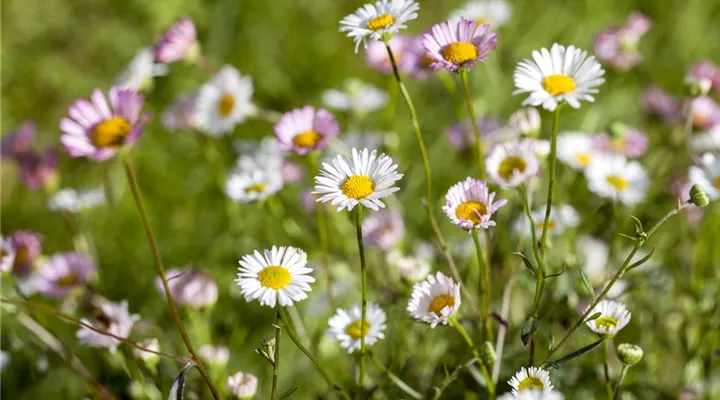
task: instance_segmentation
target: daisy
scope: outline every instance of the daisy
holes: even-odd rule
[[[547,231],[552,236],[556,236],[562,234],[566,229],[578,226],[579,222],[579,215],[575,209],[571,206],[566,204],[560,204],[552,207],[547,225]],[[536,232],[543,232],[545,225],[545,205],[531,212],[536,228]],[[531,231],[529,222],[526,217],[519,217],[514,224],[515,231],[521,232],[527,237],[531,236]]]
[[[622,303],[615,301],[602,300],[597,305],[588,315],[590,316],[599,312],[601,316],[591,321],[587,321],[586,324],[592,331],[600,335],[607,336],[613,336],[628,324],[631,318],[631,314]]]
[[[527,368],[523,367],[507,382],[512,388],[512,393],[518,397],[523,392],[529,390],[539,390],[545,393],[551,392],[553,388],[549,375],[549,372],[543,369],[535,367]]]
[[[382,154],[378,157],[376,149],[371,152],[367,149],[359,151],[353,147],[352,158],[340,155],[332,160],[332,165],[324,162],[319,175],[315,177],[315,186],[313,194],[320,194],[319,202],[330,202],[334,206],[338,206],[338,212],[346,208],[350,211],[359,204],[377,211],[386,205],[380,200],[401,189],[392,185],[404,176],[396,172],[398,167],[388,155]]]
[[[196,39],[196,28],[191,18],[186,16],[181,18],[166,31],[156,43],[154,49],[154,57],[158,62],[165,63],[171,63],[183,59],[191,60],[195,58],[199,55],[199,44]]]
[[[32,150],[32,146],[37,135],[37,127],[35,122],[29,120],[23,122],[16,130],[4,136],[0,145],[0,151],[2,156],[5,157],[18,159]]]
[[[247,255],[242,258],[236,282],[248,302],[257,298],[261,304],[274,308],[278,302],[282,306],[292,306],[294,302],[298,302],[307,298],[306,292],[312,291],[309,284],[316,281],[310,274],[313,270],[307,267],[307,254],[298,248],[290,247],[277,247],[273,246],[271,250],[265,250],[264,255],[256,250],[253,254]]]
[[[48,199],[48,206],[51,211],[60,211],[76,213],[86,209],[93,208],[105,204],[106,200],[104,188],[86,189],[77,190],[69,188],[65,188],[58,191]]]
[[[277,193],[282,189],[283,185],[282,177],[279,170],[272,171],[268,169],[260,169],[256,168],[251,170],[239,169],[234,170],[228,178],[226,182],[225,190],[228,197],[232,200],[241,203],[245,203],[264,200],[271,195]]]
[[[560,392],[552,390],[553,391],[546,391],[534,389],[528,389],[523,391],[516,394],[512,393],[507,393],[498,398],[498,400],[564,400],[564,396]]]
[[[474,21],[476,25],[488,24],[495,28],[505,25],[509,20],[512,14],[512,10],[509,4],[504,0],[483,0],[479,1],[472,1],[467,3],[461,8],[453,10],[450,14],[449,19],[453,21],[457,21],[461,18]]]
[[[614,201],[620,201],[627,205],[633,205],[642,201],[645,197],[649,184],[647,173],[640,163],[636,161],[629,161],[622,156],[612,155],[598,156],[595,161],[586,169],[585,173],[589,189],[596,194],[602,197],[610,198]]]
[[[612,152],[623,155],[629,158],[638,158],[643,156],[647,151],[649,143],[649,138],[646,133],[633,127],[618,123],[611,126],[612,134],[602,133],[595,136],[595,144],[601,151]]]
[[[720,105],[708,96],[699,96],[689,101],[688,106],[694,126],[699,129],[709,129],[716,125],[720,124]]]
[[[234,397],[242,400],[246,399],[250,399],[256,394],[258,383],[258,378],[251,373],[238,372],[233,375],[228,377],[227,384],[227,389]]]
[[[78,99],[69,109],[69,118],[63,118],[60,123],[60,128],[64,133],[59,140],[71,157],[87,157],[93,160],[100,161],[106,160],[114,156],[120,147],[133,145],[140,137],[144,123],[149,119],[149,115],[140,115],[144,100],[142,95],[132,90],[112,87],[109,92],[110,105],[104,95],[99,89],[95,89],[90,97],[91,101],[84,99]]]
[[[468,20],[461,17],[459,21],[455,22],[451,20],[432,26],[431,31],[423,36],[423,44],[426,50],[426,55],[433,60],[429,68],[436,69],[444,68],[449,71],[455,71],[460,68],[467,69],[473,69],[476,63],[486,61],[490,52],[496,48],[497,35],[489,31],[490,26],[486,24],[476,25],[474,21]]]
[[[537,175],[539,164],[533,143],[525,140],[502,143],[494,146],[486,160],[486,168],[491,179],[502,187],[507,188],[515,187]]]
[[[56,254],[39,269],[33,277],[33,285],[38,292],[45,295],[53,297],[62,297],[66,295],[76,288],[83,286],[96,271],[96,264],[84,254],[73,252]]]
[[[415,69],[418,64],[417,60],[418,56],[413,50],[414,43],[412,38],[401,35],[397,35],[388,41],[397,65],[399,72],[409,74],[415,73]],[[365,46],[365,61],[369,66],[377,69],[384,74],[389,74],[393,72],[392,64],[384,42],[374,41]]]
[[[152,85],[153,77],[164,76],[168,74],[168,67],[164,64],[155,64],[154,55],[152,49],[141,49],[130,62],[126,70],[121,73],[116,82],[115,85],[120,88],[138,91],[149,89]]]
[[[720,124],[717,124],[708,131],[694,134],[691,141],[691,146],[693,151],[697,153],[712,152],[720,150]]]
[[[15,250],[12,241],[7,238],[0,236],[0,272],[4,273],[11,272],[12,270],[15,259]]]
[[[81,321],[103,331],[118,337],[124,338],[128,337],[135,323],[140,319],[139,315],[128,313],[128,302],[125,300],[119,303],[114,303],[103,299],[96,307],[97,316],[91,321],[84,318]],[[116,353],[119,341],[113,337],[101,334],[85,327],[81,327],[78,331],[76,335],[80,343],[90,347],[104,348],[108,348],[112,354]]]
[[[386,328],[386,314],[377,303],[369,302],[367,306],[364,330],[361,328],[362,322],[362,310],[359,304],[355,304],[347,310],[339,309],[329,320],[329,325],[328,334],[336,341],[340,342],[341,347],[347,349],[349,354],[361,349],[361,337],[364,336],[365,345],[370,346],[374,344],[379,340],[385,337],[383,332]]]
[[[275,125],[274,130],[277,136],[280,147],[283,151],[289,152],[293,152],[300,155],[305,155],[314,150],[320,150],[325,148],[331,140],[337,136],[339,132],[339,126],[333,115],[328,111],[324,109],[316,109],[311,106],[306,106],[285,113]]]
[[[35,262],[42,252],[42,238],[39,234],[29,231],[14,231],[8,239],[13,249],[15,254],[11,271],[13,275],[24,276],[28,275],[32,270]]]
[[[572,108],[580,108],[580,100],[594,101],[592,94],[598,93],[596,87],[604,82],[604,71],[593,55],[588,57],[588,53],[572,46],[566,47],[555,43],[549,52],[545,47],[538,51],[533,51],[533,60],[526,59],[518,64],[514,73],[514,79],[517,89],[512,94],[530,93],[529,97],[523,101],[523,105],[541,106],[550,111],[554,111],[559,103],[566,101]]]
[[[700,166],[691,166],[689,169],[689,180],[691,185],[697,184],[706,194],[711,200],[715,200],[720,199],[720,157],[710,156],[704,156]]]
[[[389,99],[387,93],[377,88],[356,79],[351,79],[346,82],[344,86],[344,90],[333,89],[325,91],[322,95],[323,102],[329,107],[337,110],[348,111],[361,115],[367,113],[381,109],[388,103]]]
[[[561,162],[576,170],[583,170],[590,166],[599,154],[596,148],[596,143],[591,135],[581,132],[563,132],[558,135],[557,152],[557,159]]]
[[[447,325],[449,320],[458,310],[461,304],[460,291],[460,286],[451,279],[438,271],[435,275],[430,275],[423,281],[416,283],[413,287],[411,298],[408,303],[407,310],[412,317],[419,321],[429,323],[433,329],[440,323]]]
[[[541,118],[539,113],[536,108],[530,107],[522,108],[511,115],[508,121],[508,126],[519,133],[524,136],[539,136],[541,125]]]
[[[465,180],[460,182],[451,187],[445,197],[446,202],[443,208],[443,210],[452,223],[466,230],[479,229],[487,229],[497,224],[490,219],[498,209],[508,202],[504,198],[494,202],[495,192],[490,192],[485,181],[474,179],[469,177]]]
[[[401,241],[404,237],[405,229],[402,216],[398,211],[383,210],[372,214],[365,218],[362,223],[363,240],[366,245],[371,247],[375,247],[382,250],[388,250]]]
[[[255,114],[257,110],[252,101],[253,91],[253,83],[251,78],[240,74],[238,70],[231,66],[227,65],[220,69],[212,79],[200,88],[196,101],[193,120],[199,128],[211,136],[220,136],[226,134],[234,129],[235,125],[244,122],[246,118]]]
[[[202,345],[198,350],[199,355],[204,360],[211,364],[220,366],[224,366],[228,363],[230,356],[230,352],[228,347],[224,346],[217,346],[208,344],[206,345]]]
[[[408,256],[403,255],[399,250],[392,250],[386,255],[386,260],[389,265],[397,268],[399,275],[404,279],[410,282],[416,282],[425,279],[430,272],[429,257],[423,256],[417,254]]]
[[[193,119],[195,111],[196,94],[187,94],[174,99],[167,107],[161,115],[161,121],[163,126],[170,131],[195,129],[195,124]]]
[[[356,44],[355,51],[357,53],[360,43],[366,46],[368,39],[377,41],[396,34],[400,29],[406,29],[406,23],[417,18],[417,12],[420,7],[418,3],[412,0],[378,0],[374,5],[370,4],[366,4],[362,7],[357,9],[354,13],[347,16],[340,21],[340,32],[347,32],[347,37],[351,37]]]

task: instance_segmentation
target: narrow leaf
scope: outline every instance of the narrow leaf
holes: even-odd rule
[[[566,270],[566,266],[567,265],[563,264],[562,269],[559,273],[554,274],[546,275],[546,278],[552,278],[561,276],[565,271]]]
[[[626,270],[626,272],[631,270],[640,266],[649,260],[654,253],[656,249],[654,245],[653,248],[650,253],[638,261],[629,266]]]
[[[530,271],[533,275],[534,276],[536,276],[536,270],[532,263],[521,253],[518,252],[512,253],[521,257],[524,263],[524,264]]]
[[[581,274],[581,279],[584,287],[586,291],[590,296],[593,301],[595,298],[595,292],[592,286],[588,277],[585,273],[585,272],[581,270],[580,272]]]
[[[183,400],[187,373],[196,365],[193,363],[187,363],[181,370],[176,378],[173,382],[168,395],[168,400]]]
[[[636,223],[636,233],[638,233],[638,234],[644,231],[642,223],[639,219],[631,215],[630,216]]]
[[[286,391],[282,394],[279,396],[279,400],[281,400],[290,397],[294,392],[298,390],[299,387],[297,386],[294,387]]]
[[[527,346],[529,342],[532,335],[537,331],[538,327],[538,321],[536,317],[530,315],[523,324],[521,330],[521,340],[524,345]]]
[[[556,366],[560,364],[580,357],[584,355],[589,353],[601,345],[604,341],[604,339],[599,339],[599,340],[588,345],[559,359],[553,362]]]
[[[592,321],[600,317],[602,314],[601,312],[597,312],[595,313],[589,317],[584,321],[585,323],[588,322]]]

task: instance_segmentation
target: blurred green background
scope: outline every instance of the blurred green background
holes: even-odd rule
[[[41,145],[57,145],[60,133],[58,124],[75,98],[87,97],[94,87],[108,88],[139,48],[151,46],[155,38],[179,16],[188,15],[195,21],[205,56],[214,64],[231,64],[253,77],[258,105],[281,112],[307,104],[319,105],[322,91],[340,87],[347,78],[358,77],[383,89],[395,90],[392,79],[366,66],[350,40],[337,32],[339,20],[360,6],[361,2],[306,0],[249,1],[245,0],[197,1],[4,0],[2,4],[2,132],[7,133],[27,118],[38,122]],[[622,25],[631,11],[639,10],[650,16],[654,24],[640,45],[644,63],[627,73],[609,69],[596,102],[564,113],[560,129],[596,132],[617,120],[645,129],[652,139],[649,153],[642,161],[651,176],[652,189],[645,203],[632,210],[623,208],[612,218],[604,201],[590,194],[581,176],[561,166],[560,200],[574,205],[583,215],[579,231],[610,240],[617,231],[632,233],[631,212],[649,226],[675,204],[669,189],[670,176],[688,171],[681,128],[665,126],[641,111],[640,90],[654,82],[679,97],[688,64],[720,55],[720,2],[713,0],[550,0],[546,1],[510,1],[514,16],[500,30],[497,50],[470,74],[477,112],[504,119],[519,107],[524,96],[511,96],[513,66],[533,50],[557,42],[591,50],[593,36],[610,25]],[[232,282],[240,256],[275,243],[307,249],[311,260],[319,260],[313,217],[299,207],[299,193],[308,183],[286,186],[278,197],[276,214],[266,215],[257,204],[234,205],[242,218],[242,230],[233,229],[228,203],[216,179],[226,171],[207,161],[208,142],[195,132],[167,133],[157,117],[175,96],[195,90],[209,77],[202,69],[177,62],[146,97],[146,109],[154,114],[132,156],[166,266],[198,265],[218,282],[221,297],[212,310],[181,310],[196,346],[207,343],[226,344],[232,352],[227,368],[211,371],[223,387],[227,376],[239,370],[253,373],[261,380],[257,398],[268,398],[272,369],[252,352],[263,338],[273,334],[274,312],[255,303],[246,304]],[[631,372],[627,385],[634,399],[674,398],[681,389],[718,377],[718,358],[709,352],[720,345],[717,316],[710,318],[717,301],[717,271],[720,264],[720,209],[709,207],[701,223],[693,226],[677,216],[649,243],[658,247],[654,269],[629,277],[631,288],[623,298],[633,313],[633,320],[615,341],[641,344],[647,358]],[[128,299],[131,310],[144,318],[132,338],[160,337],[162,351],[185,353],[162,296],[154,289],[155,267],[118,159],[96,163],[61,155],[60,178],[62,187],[92,187],[105,184],[112,195],[108,205],[78,216],[80,227],[93,235],[100,275],[90,290],[113,300]],[[372,348],[399,376],[422,392],[443,381],[443,363],[451,370],[466,359],[468,353],[455,331],[409,321],[404,311],[410,288],[397,282],[388,283],[380,253],[370,250],[372,299],[388,311],[388,337]],[[2,372],[2,396],[8,399],[83,398],[89,395],[84,382],[55,354],[46,350],[14,321],[12,313],[3,312],[2,350],[11,350],[12,364]],[[404,104],[399,99],[394,106],[357,121],[338,113],[343,129],[351,122],[360,128],[394,132],[387,149],[405,174],[399,194],[388,204],[403,211],[407,232],[404,245],[408,253],[419,240],[432,241],[432,232],[419,199],[424,191],[421,163]],[[451,157],[443,129],[465,113],[460,92],[449,94],[439,79],[407,82],[418,109],[433,168],[436,203],[449,186],[473,173],[471,157]],[[2,234],[26,228],[44,235],[44,254],[73,249],[72,237],[60,215],[48,210],[44,193],[27,189],[17,180],[15,165],[2,163]],[[320,283],[298,309],[318,356],[343,386],[352,387],[352,357],[323,335],[330,313]],[[333,274],[345,291],[339,294],[339,305],[348,306],[360,298],[356,274],[358,261],[352,220],[346,214],[330,215]],[[47,316],[40,321],[75,352],[98,379],[120,398],[125,398],[130,379],[106,351],[78,346],[74,327]],[[571,269],[551,287],[537,347],[542,355],[554,330],[556,338],[577,316],[574,308],[582,295],[577,269]],[[332,398],[320,376],[285,337],[280,378],[281,391],[299,385],[293,398]],[[601,398],[599,353],[553,371],[553,383],[570,398]],[[521,273],[513,297],[507,348],[500,381],[504,381],[527,360],[518,333],[532,298],[533,277]],[[517,242],[509,227],[522,210],[514,191],[501,193],[511,202],[498,216],[498,242],[494,250],[495,300],[517,259],[511,255]],[[223,168],[231,168],[235,155],[231,145],[233,139],[256,140],[272,134],[272,124],[257,119],[238,126],[231,137],[210,143],[210,151],[219,151]],[[420,17],[410,23],[407,33],[420,34],[464,2],[421,1]],[[447,390],[447,398],[483,398],[484,392],[467,372]],[[145,377],[166,393],[180,365],[163,360],[157,378]],[[554,253],[559,262],[573,259],[574,232],[555,242]],[[370,377],[383,388],[374,393],[379,399],[401,397],[374,369]],[[437,209],[442,230],[453,244],[465,241],[465,234],[449,224]],[[195,372],[188,386],[188,398],[210,398]],[[464,255],[457,260],[462,271],[471,270],[475,259]],[[36,371],[36,359],[47,356],[51,367],[45,372]],[[577,348],[593,339],[586,331],[571,341]],[[543,131],[548,134],[551,115],[543,111]],[[448,271],[439,256],[433,270]]]

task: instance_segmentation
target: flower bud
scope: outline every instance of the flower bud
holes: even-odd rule
[[[529,107],[520,109],[511,115],[508,122],[509,126],[525,136],[535,137],[539,135],[540,130],[541,118],[539,113],[536,108]]]
[[[276,342],[274,337],[270,337],[266,338],[261,341],[261,345],[264,347],[271,348],[269,347],[274,347]]]
[[[618,356],[623,363],[629,366],[631,366],[639,362],[642,358],[644,354],[642,348],[638,346],[633,344],[624,343],[617,346]]]
[[[493,345],[487,341],[482,344],[479,350],[480,357],[485,365],[489,365],[495,362],[497,358]]]
[[[699,207],[706,207],[709,203],[709,199],[705,193],[699,185],[696,184],[691,187],[690,192],[690,199],[692,203]]]

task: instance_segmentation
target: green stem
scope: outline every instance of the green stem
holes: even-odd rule
[[[362,205],[358,205],[356,215],[357,239],[360,257],[361,271],[361,288],[362,292],[361,305],[362,311],[360,332],[365,332],[366,324],[367,300],[367,275],[362,230]],[[360,358],[360,368],[358,382],[361,387],[363,387],[365,371],[365,356],[366,352],[365,347],[365,335],[361,333],[360,338],[361,345]]]
[[[485,263],[486,267],[484,271],[486,300],[486,315],[487,313],[486,326],[487,336],[486,340],[489,342],[493,342],[493,334],[491,322],[492,322],[491,316],[492,300],[491,271],[492,273],[491,260],[491,238],[489,229],[484,229],[485,241]]]
[[[473,103],[468,80],[467,73],[464,69],[460,69],[460,74],[465,96],[470,120],[471,120],[474,132],[477,163],[480,179],[485,178],[484,153],[481,138]]]
[[[615,388],[613,396],[613,400],[619,400],[621,391],[622,385],[627,373],[629,366],[627,365],[623,365],[617,384]]]
[[[610,400],[613,396],[612,386],[610,378],[609,365],[609,340],[606,338],[603,343],[603,360],[604,358],[603,366],[605,381],[606,392]]]
[[[560,103],[555,110],[553,122],[551,141],[551,148],[549,160],[549,182],[545,214],[541,242],[542,256],[544,260],[546,254],[546,243],[548,230],[548,226],[552,207],[555,182],[557,143],[557,139],[559,127],[560,112],[564,103]]]
[[[347,400],[351,399],[349,395],[339,386],[335,384],[319,362],[315,358],[299,341],[293,330],[286,314],[284,308],[280,308],[280,316],[286,331],[289,337],[294,343],[305,355],[313,364],[329,386],[333,389],[343,398]]]
[[[129,156],[129,149],[123,148],[121,152],[121,158],[134,199],[145,231],[152,251],[157,272],[162,281],[171,313],[187,349],[190,353],[206,383],[212,393],[214,399],[220,400],[220,396],[205,367],[190,341],[179,314],[166,277],[165,272],[157,245],[142,198],[141,192]]]
[[[275,400],[277,393],[277,386],[279,373],[280,357],[280,345],[281,325],[282,323],[279,309],[276,313],[276,325],[275,344],[273,360],[273,373],[271,393],[271,400]]]
[[[455,317],[451,316],[448,320],[453,327],[457,330],[466,342],[471,349],[474,356],[478,359],[484,376],[486,381],[487,385],[488,394],[490,399],[495,399],[495,389],[492,378],[489,372],[487,367],[482,359],[481,359],[478,351],[474,345],[474,343],[468,333]]]
[[[486,338],[489,342],[492,334],[491,329],[489,307],[490,309],[488,290],[486,283],[485,275],[489,269],[485,262],[482,248],[477,230],[473,229],[471,233],[475,246],[478,260],[479,276],[479,287],[480,297],[482,300],[483,313],[482,318],[484,323]]]
[[[318,234],[322,256],[321,260],[321,264],[325,273],[326,286],[326,290],[328,297],[329,309],[334,310],[336,306],[335,298],[332,288],[332,280],[329,268],[329,251],[327,229],[326,222],[325,207],[320,203],[316,201],[316,222],[318,230]],[[314,177],[318,175],[319,168],[318,165],[318,158],[320,153],[316,151],[311,154],[310,159],[310,164],[311,176]]]
[[[376,358],[372,352],[368,352],[369,357],[378,369],[390,379],[395,385],[406,393],[411,397],[415,399],[423,399],[422,395],[411,387],[390,371]]]

